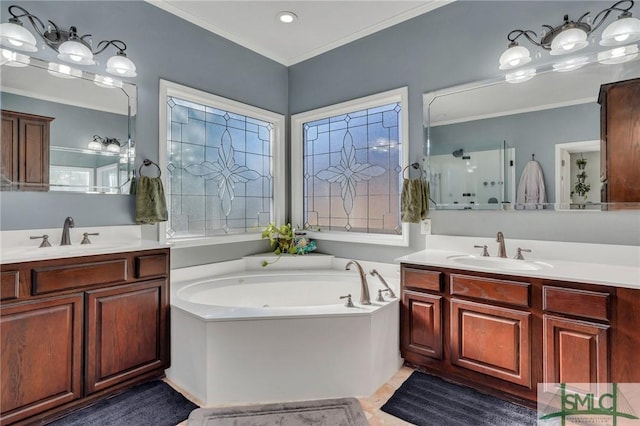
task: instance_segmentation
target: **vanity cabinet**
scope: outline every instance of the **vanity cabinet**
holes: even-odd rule
[[[602,187],[601,198],[603,202],[636,202],[640,201],[640,147],[640,79],[633,79],[614,83],[602,85],[598,101],[601,106],[601,174],[605,183]],[[622,204],[614,208],[625,208]]]
[[[401,354],[407,362],[438,376],[473,387],[487,393],[536,408],[537,383],[581,383],[640,382],[640,351],[640,290],[482,272],[469,271],[402,263],[401,268],[402,296],[400,324],[401,328]]]
[[[162,376],[169,365],[169,248],[119,253],[2,265],[3,286],[0,316],[1,370],[1,404],[0,425],[46,423],[65,413],[143,381]]]
[[[6,179],[15,182],[37,185],[49,185],[50,122],[55,118],[2,110],[2,171],[3,185]],[[47,190],[47,186],[43,186],[41,190]],[[38,189],[34,186],[31,190]]]

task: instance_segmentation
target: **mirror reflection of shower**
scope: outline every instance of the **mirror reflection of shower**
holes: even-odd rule
[[[463,147],[457,148],[453,152],[431,155],[429,160],[430,164],[429,175],[432,197],[436,203],[438,209],[504,209],[515,197],[515,149],[507,146],[506,142],[498,142],[488,145],[484,150],[468,151]]]

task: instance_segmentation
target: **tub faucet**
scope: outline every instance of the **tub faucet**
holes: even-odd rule
[[[361,283],[361,291],[360,304],[365,305],[371,305],[369,290],[365,272],[361,265],[355,260],[350,260],[345,266],[345,270],[350,270],[350,265],[355,265],[357,268],[360,275]]]
[[[505,258],[507,257],[506,252],[505,246],[503,233],[498,231],[497,235],[496,240],[499,244],[498,251],[498,257]]]
[[[69,228],[73,228],[74,226],[74,221],[72,217],[67,217],[64,222],[63,229],[62,237],[60,245],[62,246],[67,245],[71,245],[70,235],[69,232]]]
[[[379,273],[376,269],[374,269],[369,272],[373,276],[377,276],[386,289],[385,291],[389,292],[389,297],[392,298],[396,298],[396,296],[392,289],[389,286],[386,281]]]

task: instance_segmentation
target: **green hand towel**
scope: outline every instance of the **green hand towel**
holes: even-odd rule
[[[423,184],[421,179],[404,179],[401,196],[401,222],[419,223],[423,215],[423,209],[424,191]]]
[[[168,215],[164,191],[161,179],[157,177],[140,176],[137,180],[137,184],[135,189],[136,193],[136,224],[152,224],[168,220]]]

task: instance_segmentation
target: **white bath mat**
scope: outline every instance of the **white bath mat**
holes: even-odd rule
[[[367,420],[357,399],[353,398],[343,398],[341,399],[328,399],[324,400],[266,404],[247,406],[216,408],[199,408],[190,413],[187,426],[300,426],[304,425],[323,426],[368,426]]]

